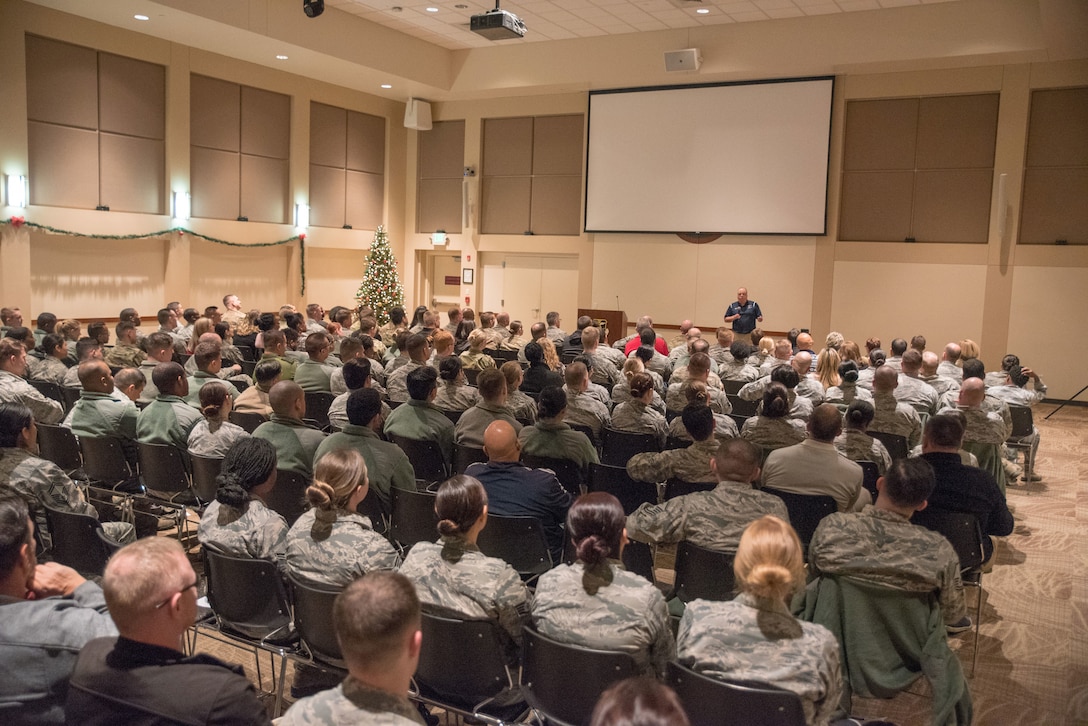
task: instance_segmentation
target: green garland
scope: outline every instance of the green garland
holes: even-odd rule
[[[18,217],[12,217],[5,220],[0,220],[0,225],[11,225],[17,228],[24,226],[51,234],[106,240],[130,240],[158,238],[174,233],[187,234],[217,244],[234,247],[275,247],[298,241],[300,250],[300,270],[301,284],[300,295],[304,295],[306,290],[305,251],[305,234],[296,235],[282,240],[249,244],[232,242],[196,232],[181,226],[153,232],[139,234],[117,235],[88,234],[61,229],[28,221]]]

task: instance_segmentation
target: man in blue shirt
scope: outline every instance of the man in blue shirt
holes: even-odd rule
[[[747,289],[742,287],[737,290],[737,301],[731,304],[724,315],[724,322],[731,322],[734,333],[739,334],[749,334],[756,328],[757,323],[762,322],[763,318],[759,305],[753,301],[749,301]]]

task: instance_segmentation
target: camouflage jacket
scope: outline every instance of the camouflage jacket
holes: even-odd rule
[[[286,536],[286,566],[288,571],[303,581],[320,586],[344,587],[371,570],[394,570],[399,562],[399,557],[389,541],[374,531],[369,518],[356,512],[337,510],[329,513],[333,521],[317,520],[318,509],[309,509],[292,525]]]
[[[883,443],[862,431],[851,429],[845,429],[834,441],[836,449],[851,461],[858,461],[867,460],[876,463],[880,475],[883,476],[891,465],[891,457]]]
[[[339,686],[296,701],[276,723],[280,726],[326,726],[333,724],[340,726],[419,726],[424,723],[417,709],[406,696],[397,696],[366,685],[348,676]]]
[[[627,463],[627,471],[632,480],[648,482],[663,482],[671,478],[675,478],[690,482],[717,482],[717,476],[710,468],[710,460],[716,453],[719,445],[718,440],[713,436],[705,441],[697,442],[686,448],[671,449],[660,452],[649,452],[638,454],[630,458]]]
[[[239,509],[214,501],[205,510],[198,527],[198,539],[202,544],[211,545],[228,555],[236,557],[282,561],[286,552],[286,539],[288,528],[285,520],[280,514],[266,507],[260,499],[254,497],[247,501],[243,508]]]
[[[0,402],[20,403],[27,406],[31,411],[36,421],[42,423],[59,423],[63,418],[63,408],[60,403],[46,397],[22,378],[7,371],[0,371]]]

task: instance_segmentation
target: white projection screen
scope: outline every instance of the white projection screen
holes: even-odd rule
[[[833,76],[772,81],[598,91],[590,92],[585,225],[586,232],[694,232],[740,234],[818,235],[826,234],[827,180],[833,85]]]

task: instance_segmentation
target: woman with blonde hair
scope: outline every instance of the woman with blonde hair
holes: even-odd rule
[[[199,392],[200,409],[204,418],[195,425],[188,437],[188,450],[190,454],[208,458],[223,458],[237,440],[249,437],[249,433],[239,426],[227,421],[233,405],[233,399],[225,384],[213,381],[202,386]]]
[[[841,357],[838,350],[829,347],[821,351],[817,356],[815,377],[825,391],[829,388],[840,385],[842,381],[838,371],[841,361]]]
[[[397,553],[386,539],[374,531],[370,519],[358,511],[358,506],[367,496],[369,489],[366,464],[361,453],[354,449],[334,449],[322,456],[315,466],[313,483],[307,488],[305,496],[312,508],[301,515],[287,534],[286,566],[289,573],[306,582],[320,586],[344,587],[368,571],[395,569],[400,561]]]
[[[646,373],[644,362],[635,355],[625,360],[621,371],[623,378],[613,386],[611,397],[614,405],[618,405],[631,399],[631,393],[628,381],[630,376],[636,373]],[[665,402],[656,389],[650,405],[655,410],[664,415],[666,410]]]
[[[497,367],[494,359],[483,351],[490,339],[486,332],[482,329],[474,329],[467,337],[469,349],[461,353],[459,357],[463,370],[480,370]]]
[[[970,339],[964,339],[960,341],[961,354],[957,364],[962,367],[962,361],[963,361],[969,358],[979,358],[981,354],[980,347],[976,342]]]
[[[839,706],[842,682],[838,643],[833,635],[821,625],[799,621],[790,613],[789,600],[805,586],[804,559],[798,535],[789,524],[770,514],[750,523],[741,537],[734,562],[735,581],[740,593],[734,600],[725,602],[696,600],[688,604],[680,624],[677,642],[678,662],[705,675],[731,681],[739,680],[761,682],[795,692],[801,699],[808,726],[824,726]]]
[[[554,343],[551,339],[544,337],[537,341],[541,346],[544,352],[544,362],[551,370],[562,374],[564,369]]]

